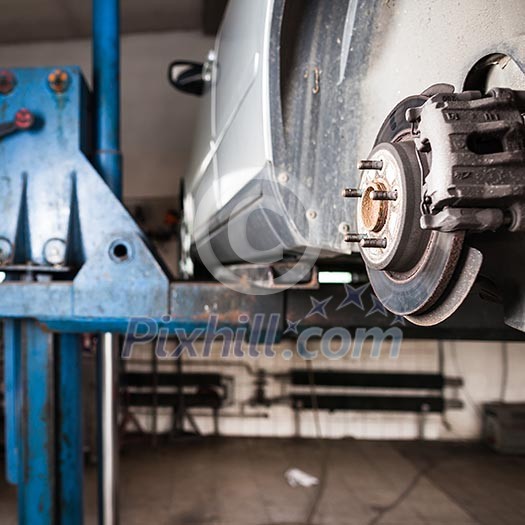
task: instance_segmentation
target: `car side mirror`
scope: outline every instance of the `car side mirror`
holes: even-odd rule
[[[197,96],[201,96],[204,94],[207,81],[204,76],[204,64],[190,61],[174,61],[169,65],[168,72],[168,77],[169,81],[177,90]]]

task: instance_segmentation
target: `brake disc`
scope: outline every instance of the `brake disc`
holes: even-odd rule
[[[453,91],[452,86],[438,85],[417,96],[408,98],[399,103],[386,119],[377,137],[375,146],[367,160],[361,162],[359,167],[363,172],[359,188],[352,195],[361,199],[357,207],[358,233],[346,240],[359,242],[360,250],[366,265],[370,281],[376,295],[386,308],[397,315],[408,316],[411,321],[417,324],[435,324],[446,318],[457,309],[475,281],[482,259],[481,254],[475,250],[464,247],[465,232],[444,232],[423,230],[420,225],[422,210],[422,185],[429,170],[427,156],[422,156],[416,148],[411,125],[404,117],[408,109],[421,106],[433,94]]]

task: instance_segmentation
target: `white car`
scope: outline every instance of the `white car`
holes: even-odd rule
[[[422,105],[436,93],[469,90],[486,94],[491,87],[524,89],[525,40],[523,33],[525,2],[518,0],[272,0],[231,0],[215,45],[203,67],[180,69],[180,62],[172,68],[173,82],[184,89],[192,89],[202,95],[202,113],[190,169],[184,181],[184,232],[185,270],[191,274],[194,260],[202,263],[217,276],[231,265],[275,264],[283,261],[292,266],[298,261],[303,265],[288,280],[306,278],[301,269],[311,267],[310,261],[346,257],[360,250],[369,271],[387,273],[377,262],[387,249],[400,249],[401,234],[391,231],[356,245],[373,230],[363,233],[364,200],[342,197],[341,191],[347,187],[346,197],[361,196],[367,187],[359,189],[362,179],[357,166],[379,142],[399,143],[410,131],[410,127],[399,128],[398,114],[406,126],[405,109]],[[479,271],[480,258],[473,264],[479,268],[466,279],[459,256],[431,271],[444,273],[447,281],[467,279],[452,310],[460,304]],[[422,286],[425,299],[398,311],[417,320],[417,316],[444,298],[442,278],[439,285]],[[421,194],[400,197],[396,206],[420,210]],[[376,295],[393,311],[397,311],[371,276]],[[404,229],[404,215],[386,224],[392,229]],[[468,259],[466,244],[456,250]],[[426,283],[429,275],[418,276]],[[417,238],[405,230],[405,237]]]

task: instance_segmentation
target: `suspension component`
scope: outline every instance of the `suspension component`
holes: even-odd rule
[[[357,163],[362,173],[359,188],[343,190],[343,196],[357,198],[357,232],[345,235],[345,241],[358,243],[375,294],[387,309],[419,325],[434,325],[448,318],[465,300],[483,267],[485,280],[500,291],[507,324],[525,330],[525,280],[523,276],[525,228],[525,91],[497,88],[486,94],[476,91],[455,92],[452,86],[440,84],[427,89],[423,94],[405,99],[389,114],[367,159]],[[502,259],[511,271],[501,273]]]
[[[431,158],[430,167],[422,189],[425,203],[421,226],[426,229],[445,231],[457,230],[470,231],[495,230],[505,225],[510,231],[525,231],[525,127],[522,115],[525,111],[525,91],[498,88],[491,91],[485,96],[475,90],[461,93],[437,93],[422,105],[407,110],[406,119],[412,126],[414,143],[420,155]]]

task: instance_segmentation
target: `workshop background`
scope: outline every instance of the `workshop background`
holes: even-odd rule
[[[132,450],[137,439],[157,446],[161,436],[176,440],[181,431],[226,437],[307,438],[394,440],[439,440],[479,442],[482,437],[488,403],[525,403],[525,343],[510,342],[405,340],[398,358],[392,360],[387,349],[378,357],[371,357],[369,344],[357,360],[349,356],[342,360],[315,359],[311,368],[344,372],[401,372],[409,374],[434,374],[445,378],[444,387],[438,390],[419,388],[420,394],[443,396],[447,407],[443,414],[424,410],[417,412],[346,411],[340,410],[303,411],[289,404],[290,392],[310,394],[310,385],[306,382],[294,384],[293,372],[312,370],[306,362],[295,355],[290,361],[283,358],[280,350],[288,345],[285,339],[276,348],[276,358],[220,358],[220,347],[215,348],[211,359],[155,359],[154,345],[136,345],[131,359],[124,361],[121,370],[123,398],[131,401],[122,407],[122,450]],[[128,208],[154,240],[167,265],[176,273],[177,241],[173,226],[180,208],[180,184],[188,166],[199,109],[199,99],[176,92],[167,80],[168,64],[176,58],[203,61],[213,42],[225,2],[185,0],[172,1],[150,0],[146,11],[141,1],[122,1],[122,146],[124,161],[124,200]],[[78,64],[84,72],[91,72],[90,2],[43,2],[32,0],[21,2],[0,2],[0,64],[4,67],[26,67],[61,64]],[[140,377],[169,372],[175,379],[182,369],[186,374],[213,374],[214,392],[220,391],[221,405],[186,407],[190,417],[179,414],[167,403],[159,402],[160,396],[177,396],[177,385],[166,385]],[[94,462],[94,413],[95,401],[94,358],[88,340],[85,353],[84,390],[86,449]],[[16,523],[10,517],[15,505],[10,490],[0,483],[0,523]],[[132,514],[128,508],[125,523],[145,523],[147,512]],[[349,389],[318,386],[316,392],[349,393]],[[175,523],[198,524],[193,506],[184,520]],[[456,523],[476,523],[481,517],[468,518],[451,514]],[[202,394],[202,385],[185,385],[190,393]],[[162,459],[149,457],[150,465],[162,469]],[[388,396],[393,390],[381,387],[374,392]],[[512,514],[505,523],[518,523]],[[94,489],[89,489],[88,501],[94,498]],[[205,523],[218,523],[212,515]],[[312,341],[310,349],[315,350],[319,343]],[[238,451],[232,448],[226,454],[235,455]],[[172,340],[167,347],[174,349],[176,343]],[[520,451],[525,452],[525,437]],[[140,407],[140,395],[146,402]],[[422,523],[445,523],[437,520]],[[357,388],[351,392],[367,391]]]
[[[177,92],[167,81],[168,64],[178,57],[202,62],[214,43],[213,31],[217,26],[222,6],[203,7],[198,1],[164,2],[157,0],[146,17],[138,2],[123,2],[122,73],[122,145],[124,160],[124,201],[132,212],[139,206],[147,231],[165,230],[164,216],[169,210],[180,210],[180,185],[189,162],[199,109],[199,99]],[[398,360],[390,360],[386,351],[380,359],[371,359],[366,351],[359,360],[348,359],[322,363],[316,361],[315,366],[343,370],[388,370],[439,373],[462,380],[463,386],[447,388],[447,397],[463,402],[462,407],[449,410],[445,418],[432,413],[426,417],[423,436],[429,439],[478,439],[481,431],[484,403],[496,401],[516,402],[525,400],[525,386],[521,371],[525,365],[525,343],[405,341]],[[91,70],[91,43],[89,39],[67,38],[73,34],[90,34],[90,6],[78,4],[73,14],[58,8],[44,11],[42,20],[13,31],[13,21],[20,20],[22,7],[10,6],[0,21],[0,30],[3,43],[0,47],[0,63],[5,66],[26,67],[50,64],[79,64],[84,71]],[[254,396],[256,375],[252,372],[260,368],[272,373],[305,367],[304,361],[290,362],[281,358],[271,360],[246,358],[246,368],[237,359],[219,360],[212,365],[191,362],[191,371],[218,370],[231,377],[234,387],[220,417],[220,432],[225,435],[266,436],[293,436],[297,432],[293,410],[284,404],[262,409],[249,407],[249,400]],[[406,439],[421,437],[420,415],[337,411],[322,413],[324,437],[352,436],[361,438]],[[159,250],[170,267],[176,271],[176,241],[172,239],[158,241]],[[128,365],[145,371],[150,364],[151,350],[138,346],[134,356],[143,357],[146,363]],[[301,435],[313,436],[315,432],[311,414],[306,414],[301,424]],[[211,414],[200,414],[195,418],[203,432],[212,432]],[[169,410],[161,408],[158,423],[159,432],[170,426]],[[268,395],[275,396],[285,381],[270,377]],[[140,416],[144,429],[151,428],[152,418],[147,412]],[[174,360],[159,364],[162,368],[176,370]]]

